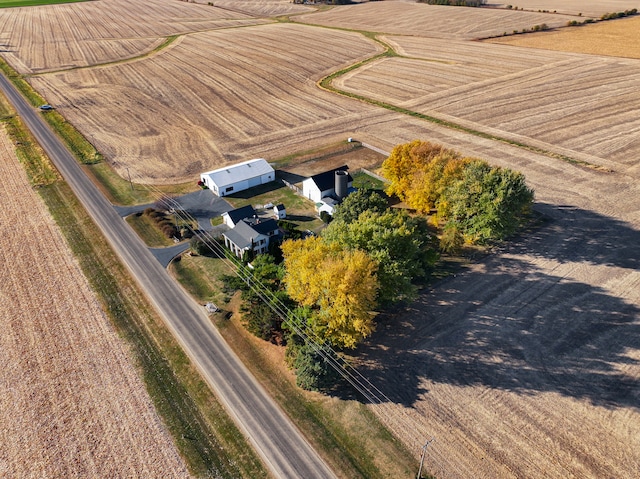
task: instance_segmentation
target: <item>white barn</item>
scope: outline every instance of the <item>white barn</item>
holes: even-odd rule
[[[254,159],[237,164],[231,165],[201,174],[201,181],[215,194],[221,197],[256,186],[270,182],[275,180],[275,172],[265,159]]]

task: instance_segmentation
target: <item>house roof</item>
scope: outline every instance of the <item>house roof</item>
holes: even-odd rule
[[[265,159],[254,159],[206,172],[201,174],[204,176],[209,176],[214,183],[219,187],[223,187],[234,184],[240,181],[275,172]]]
[[[236,224],[246,218],[252,218],[256,213],[254,209],[251,205],[246,205],[246,206],[229,211],[223,214],[223,215],[227,214],[234,224]]]
[[[257,220],[250,218],[242,222],[248,224],[256,233],[263,234],[267,234],[273,231],[278,230],[278,225],[275,219],[262,219],[258,218]]]
[[[254,241],[259,234],[266,235],[270,232],[278,229],[277,223],[274,219],[262,220],[254,223],[250,218],[249,220],[239,221],[234,228],[222,234],[225,236],[237,246],[242,249],[250,247],[253,239]]]
[[[332,189],[335,187],[335,172],[340,170],[345,171],[349,170],[347,165],[343,165],[343,166],[321,173],[311,176],[310,179],[312,179],[320,191],[324,191]],[[353,182],[353,179],[349,173],[348,178],[348,182]]]

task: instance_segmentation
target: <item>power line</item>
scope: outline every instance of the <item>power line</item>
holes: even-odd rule
[[[397,404],[352,365],[336,352],[331,346],[305,327],[304,321],[299,318],[271,290],[252,274],[251,270],[226,248],[222,246],[210,232],[196,230],[190,225],[198,221],[184,209],[177,200],[167,195],[152,185],[144,185],[156,198],[156,202],[165,207],[183,221],[189,231],[199,239],[222,260],[223,264],[246,284],[271,310],[281,318],[284,324],[300,337],[332,368],[372,405],[379,406],[373,410],[399,437],[406,437],[413,445],[422,444],[426,435],[422,424],[416,424],[415,418],[409,416],[402,406]],[[435,466],[448,477],[463,478],[455,466],[432,446],[429,450]],[[435,439],[433,438],[423,445],[419,473],[421,473],[428,446]],[[446,471],[450,472],[455,471],[452,477]],[[399,421],[401,430],[396,425]]]

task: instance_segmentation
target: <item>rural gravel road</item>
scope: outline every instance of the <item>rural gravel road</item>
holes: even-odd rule
[[[170,277],[137,236],[82,171],[77,162],[44,122],[37,111],[26,102],[4,75],[0,75],[0,86],[15,108],[117,253],[144,290],[175,336],[256,450],[276,478],[330,479],[336,477],[302,435],[257,382],[227,345],[201,308]]]

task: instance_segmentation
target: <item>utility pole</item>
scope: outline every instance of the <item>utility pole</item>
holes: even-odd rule
[[[128,167],[125,167],[127,171],[128,175],[128,178],[130,183],[131,191],[133,191],[133,186],[130,174],[129,169]]]
[[[432,442],[435,441],[435,437],[432,437],[431,439],[426,442],[422,448],[422,452],[419,469],[417,477],[417,479],[422,479],[422,470],[425,456],[428,445]]]

